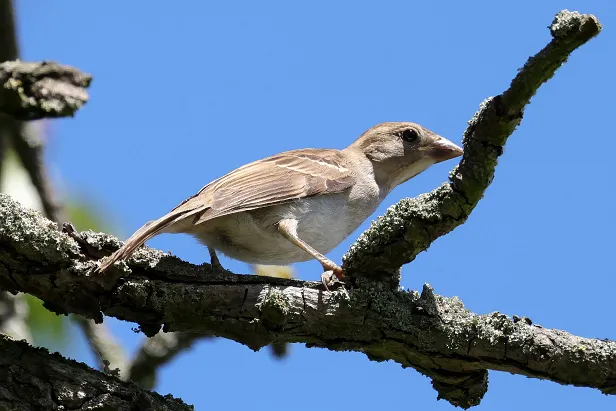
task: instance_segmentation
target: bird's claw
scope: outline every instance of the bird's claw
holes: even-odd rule
[[[337,267],[331,271],[331,269],[326,271],[321,274],[321,281],[327,291],[330,291],[330,287],[343,283],[340,280],[344,278],[344,272],[341,268]]]
[[[211,265],[212,269],[213,272],[222,273],[225,271],[224,267],[223,267],[218,259],[211,261]]]
[[[221,263],[220,262],[216,253],[214,249],[207,249],[209,250],[210,258],[210,264],[213,272],[220,273],[224,272],[225,270]]]

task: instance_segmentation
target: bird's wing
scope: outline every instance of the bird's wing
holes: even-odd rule
[[[193,216],[193,224],[196,225],[220,216],[286,203],[297,199],[345,191],[355,183],[355,178],[339,150],[324,150],[304,149],[282,153],[275,156],[254,162],[235,170],[202,188],[199,192],[176,207],[171,213],[179,212],[185,215]]]
[[[297,199],[325,194],[342,192],[350,188],[356,182],[342,154],[336,150],[323,150],[303,149],[284,153],[248,164],[203,187],[197,194],[183,202],[161,218],[147,223],[133,234],[124,245],[98,267],[97,272],[103,272],[117,261],[128,258],[134,251],[148,240],[165,230],[171,230],[178,225],[185,228],[187,224],[196,225],[217,217],[289,202]]]

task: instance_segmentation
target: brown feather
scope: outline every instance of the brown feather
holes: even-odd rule
[[[251,163],[232,172],[205,187],[192,199],[187,202],[195,201],[204,204],[207,197],[210,208],[194,221],[194,225],[201,224],[213,218],[254,209],[287,203],[302,198],[341,192],[349,188],[355,183],[355,179],[345,165],[345,159],[338,150],[324,150],[305,149],[291,151]]]
[[[139,247],[151,238],[165,231],[173,232],[173,226],[178,224],[178,232],[184,231],[188,218],[192,219],[191,225],[198,225],[217,217],[286,203],[302,198],[342,192],[355,185],[355,178],[351,173],[341,152],[337,150],[300,149],[283,153],[245,165],[210,183],[202,188],[198,193],[182,202],[170,212],[157,220],[147,223],[133,234],[120,249],[102,263],[97,271],[102,272],[116,262],[127,258]]]
[[[158,219],[159,220],[150,221],[137,230],[128,240],[126,240],[122,247],[115,252],[96,269],[96,272],[102,272],[104,271],[116,262],[127,258],[138,248],[151,238],[158,234],[167,227],[175,223],[184,219],[189,215],[199,211],[197,210],[192,213],[183,210],[181,211],[173,211]]]

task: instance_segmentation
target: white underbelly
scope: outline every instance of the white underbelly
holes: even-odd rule
[[[352,233],[377,207],[380,201],[375,198],[359,207],[342,194],[336,194],[298,200],[292,203],[217,218],[206,223],[207,229],[194,234],[201,242],[234,259],[255,264],[284,265],[312,259],[313,257],[281,235],[276,224],[282,219],[294,219],[298,220],[297,233],[299,238],[323,254],[328,253]]]

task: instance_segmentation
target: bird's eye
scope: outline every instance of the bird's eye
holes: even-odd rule
[[[409,143],[413,143],[417,141],[419,139],[419,135],[417,131],[413,129],[407,129],[402,132],[402,139],[407,142]]]

